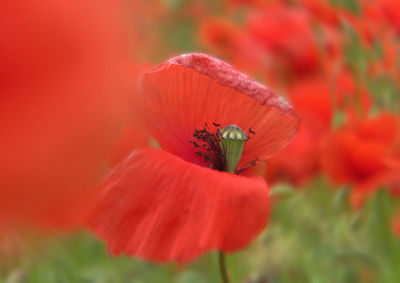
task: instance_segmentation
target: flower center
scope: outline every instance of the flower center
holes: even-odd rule
[[[245,143],[248,139],[248,136],[255,133],[250,129],[248,135],[239,127],[235,125],[230,125],[220,129],[220,125],[214,122],[213,125],[216,130],[212,131],[206,122],[204,128],[200,130],[195,129],[193,136],[196,140],[189,141],[196,149],[195,154],[203,159],[207,163],[209,164],[210,168],[221,171],[226,171],[232,173],[239,173],[246,169],[236,170],[241,158],[244,149]]]

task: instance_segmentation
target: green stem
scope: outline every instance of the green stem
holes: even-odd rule
[[[226,265],[225,254],[221,251],[219,251],[218,253],[219,258],[219,262],[220,272],[221,278],[223,283],[229,283],[228,275]]]

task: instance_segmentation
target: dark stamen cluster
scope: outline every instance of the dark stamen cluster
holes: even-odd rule
[[[204,128],[200,130],[195,129],[193,136],[196,139],[188,142],[192,143],[196,150],[195,154],[203,158],[204,162],[210,162],[210,167],[217,170],[224,170],[224,158],[222,155],[221,150],[219,145],[220,139],[217,134],[214,133],[210,130],[208,125],[206,122]],[[214,127],[219,127],[221,125],[213,122]],[[218,133],[219,129],[220,128],[216,128],[216,133]]]

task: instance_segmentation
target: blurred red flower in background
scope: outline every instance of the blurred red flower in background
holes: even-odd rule
[[[313,78],[300,81],[292,86],[288,92],[289,99],[296,110],[302,121],[298,134],[294,139],[290,145],[268,161],[266,169],[266,178],[270,183],[283,182],[288,182],[294,185],[298,186],[303,184],[315,176],[320,170],[320,153],[321,143],[326,134],[330,132],[331,128],[333,112],[332,97],[330,90],[329,82],[324,78]]]
[[[199,31],[199,37],[204,46],[220,55],[230,59],[234,64],[255,74],[263,76],[268,82],[279,87],[288,83],[324,73],[326,69],[330,68],[342,58],[341,44],[343,39],[337,29],[339,25],[339,20],[329,15],[336,15],[331,6],[321,5],[312,4],[306,1],[308,5],[313,7],[315,11],[324,10],[323,14],[312,13],[304,7],[297,5],[290,6],[278,1],[259,3],[245,3],[252,8],[246,17],[244,25],[240,26],[223,17],[204,20]],[[314,21],[319,21],[320,28],[317,35],[313,28]]]
[[[395,0],[376,0],[374,1],[360,1],[361,7],[366,18],[366,22],[370,28],[394,28],[397,34],[400,34],[400,3]],[[378,36],[380,34],[374,34]]]
[[[255,162],[269,157],[287,144],[295,134],[298,126],[298,119],[291,106],[269,89],[254,81],[222,61],[203,54],[188,54],[173,58],[146,73],[143,79],[144,118],[149,130],[163,150],[147,148],[135,151],[113,171],[106,181],[90,226],[99,237],[107,241],[111,253],[117,255],[121,253],[161,262],[171,260],[188,261],[205,252],[215,249],[231,252],[244,247],[266,226],[269,212],[269,189],[261,177],[247,177],[219,171],[215,140],[206,140],[204,145],[193,142],[199,131],[210,137],[218,131],[218,127],[234,124],[243,129],[252,129],[255,133],[246,142],[243,154],[236,170],[237,174]]]
[[[374,192],[379,186],[390,185],[396,180],[400,178],[398,174],[400,167],[400,128],[399,117],[395,115],[387,113],[380,113],[378,116],[366,119],[360,119],[349,123],[340,128],[331,135],[327,140],[323,150],[322,160],[323,168],[333,182],[337,184],[349,184],[353,185],[352,202],[353,206],[357,208],[362,204],[364,198]]]
[[[199,39],[206,47],[211,48],[218,54],[224,55],[227,54],[234,54],[235,51],[236,39],[240,30],[237,26],[227,19],[222,17],[221,18],[215,17],[203,21],[199,28]]]
[[[274,63],[270,65],[274,67],[274,74],[280,71],[280,75],[291,76],[304,76],[314,72],[319,66],[318,50],[317,48],[316,39],[312,30],[311,19],[305,10],[299,9],[292,9],[284,5],[278,4],[269,6],[261,11],[256,11],[248,17],[246,27],[248,32],[254,36],[265,49],[265,54],[269,54]],[[281,71],[276,69],[281,67]]]
[[[340,23],[340,13],[341,11],[340,6],[331,5],[333,4],[328,0],[297,0],[298,4],[305,8],[306,11],[321,24],[326,24],[333,27],[335,26],[337,27]]]
[[[0,54],[2,65],[0,72],[1,87],[0,108],[0,214],[3,222],[24,221],[56,227],[74,226],[81,222],[85,212],[89,207],[94,188],[109,168],[108,159],[112,145],[130,118],[132,95],[134,91],[134,78],[122,27],[121,3],[114,1],[78,1],[47,0],[39,2],[21,1],[4,3],[0,12],[0,25],[7,28],[0,30]]]
[[[342,70],[331,81],[327,78],[321,76],[302,79],[289,87],[287,93],[289,100],[297,112],[302,121],[298,134],[290,144],[283,150],[268,161],[266,172],[266,177],[268,181],[272,183],[281,182],[288,182],[296,186],[302,185],[313,178],[319,173],[321,173],[321,149],[323,142],[332,130],[334,113],[344,112],[348,119],[354,119],[357,114],[354,106],[358,103],[359,98],[356,94],[356,88],[354,79],[348,71]],[[360,87],[362,112],[367,112],[370,106],[370,100],[368,94],[364,88]]]
[[[257,73],[265,70],[265,48],[261,46],[258,40],[241,27],[240,27],[233,23],[228,19],[221,17],[207,18],[199,25],[198,34],[199,41],[207,48],[211,50],[216,54],[228,59],[233,62],[235,66]]]

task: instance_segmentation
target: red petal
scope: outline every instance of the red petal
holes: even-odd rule
[[[269,190],[264,181],[259,177],[254,178],[244,177],[214,170],[189,163],[169,153],[155,149],[142,149],[133,153],[113,171],[106,181],[103,192],[90,224],[91,227],[97,235],[107,241],[110,251],[117,255],[121,253],[161,262],[171,260],[188,261],[205,252],[216,249],[226,252],[231,252],[244,247],[263,230],[267,222],[269,211]]]
[[[194,154],[193,144],[189,144],[195,129],[202,129],[205,123],[212,127],[213,122],[220,124],[224,127],[231,124],[237,125],[247,132],[250,127],[256,134],[248,140],[239,167],[244,166],[257,157],[261,159],[267,158],[282,148],[292,139],[298,128],[298,119],[291,106],[282,98],[277,95],[271,90],[236,70],[231,66],[215,58],[202,54],[185,54],[171,59],[155,68],[152,72],[145,74],[143,81],[143,89],[146,113],[148,111],[147,119],[152,132],[162,148],[189,161],[202,164],[202,160]]]

